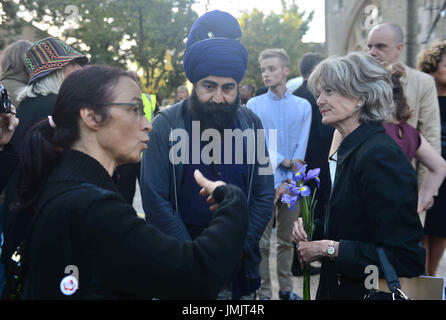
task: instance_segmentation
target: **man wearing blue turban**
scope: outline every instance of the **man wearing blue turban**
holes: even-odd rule
[[[235,133],[258,132],[263,129],[261,121],[253,112],[246,108],[240,108],[239,83],[243,78],[247,65],[248,54],[240,39],[242,34],[238,21],[230,14],[216,10],[207,13],[197,19],[192,26],[188,36],[183,64],[187,78],[193,83],[193,89],[190,97],[160,112],[154,119],[147,150],[143,154],[141,178],[141,194],[147,221],[163,231],[183,241],[191,240],[200,235],[209,223],[212,216],[207,203],[199,196],[200,188],[193,180],[193,173],[197,168],[208,178],[233,184],[241,188],[247,196],[250,213],[248,230],[243,250],[240,254],[240,262],[235,270],[231,279],[224,279],[218,299],[253,299],[260,284],[260,274],[259,267],[261,260],[259,241],[265,228],[271,217],[274,195],[274,179],[270,165],[265,142],[263,135],[254,135],[255,142],[250,144],[246,135],[233,145],[233,136],[227,137],[227,132]],[[259,145],[263,147],[263,158],[256,149]]]

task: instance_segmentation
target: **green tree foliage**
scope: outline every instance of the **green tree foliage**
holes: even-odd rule
[[[4,49],[8,43],[7,44],[7,39],[5,39],[4,35],[7,34],[7,38],[13,38],[20,34],[25,23],[25,22],[16,16],[15,14],[18,9],[18,5],[12,1],[8,1],[0,0],[0,23],[2,34],[0,34],[0,50]]]
[[[184,41],[191,26],[197,15],[191,8],[194,0],[41,0],[19,0],[21,11],[26,11],[32,14],[34,21],[61,28],[63,37],[76,48],[89,56],[91,63],[111,65],[126,68],[129,61],[136,63],[137,67],[142,69],[144,73],[143,79],[144,91],[158,94],[162,98],[168,97],[175,89],[179,85],[184,83],[186,79],[182,67],[182,60],[185,49]],[[1,0],[2,6],[8,8],[6,15],[10,17],[15,16],[13,8],[16,0]],[[17,11],[19,6],[15,5]]]
[[[298,68],[298,60],[304,54],[312,50],[313,46],[309,44],[302,43],[302,38],[305,34],[313,17],[313,11],[305,18],[305,12],[300,12],[298,7],[293,0],[289,5],[283,0],[282,1],[282,13],[278,14],[272,12],[267,15],[255,8],[251,13],[245,12],[240,19],[240,23],[242,31],[242,37],[241,41],[248,50],[248,67],[242,84],[248,83],[255,84],[257,88],[264,86],[260,71],[258,60],[259,55],[263,50],[271,48],[282,48],[286,50],[290,58],[292,67],[289,78],[296,77],[300,75]]]

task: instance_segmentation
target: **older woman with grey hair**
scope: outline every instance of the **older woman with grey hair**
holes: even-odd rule
[[[23,57],[25,63],[29,74],[27,80],[27,85],[18,91],[17,100],[20,102],[17,108],[17,117],[20,122],[11,140],[10,145],[18,154],[21,158],[22,145],[26,135],[30,128],[53,113],[54,104],[58,93],[63,81],[70,73],[84,65],[88,62],[88,58],[84,55],[76,51],[63,41],[54,37],[49,37],[38,41],[31,45],[26,51]],[[13,248],[24,239],[20,239],[26,232],[28,221],[22,223],[16,222],[21,219],[26,220],[28,216],[23,214],[12,214],[11,209],[16,203],[18,190],[22,181],[20,172],[17,169],[11,176],[5,191],[4,217],[4,243],[3,248],[9,247],[11,244]],[[12,225],[23,225],[22,232],[12,231]]]
[[[297,243],[301,262],[308,264],[316,260],[321,260],[322,266],[317,299],[363,299],[369,292],[365,285],[366,267],[372,265],[378,266],[382,278],[383,273],[378,258],[377,247],[382,247],[391,263],[400,277],[414,277],[424,273],[425,251],[419,244],[423,234],[422,227],[417,212],[417,185],[415,172],[403,151],[386,133],[382,123],[391,119],[393,111],[391,78],[387,72],[374,58],[363,53],[354,52],[344,57],[336,57],[325,60],[316,67],[308,81],[309,88],[317,97],[317,103],[322,114],[322,123],[336,128],[344,138],[336,152],[332,157],[336,159],[336,166],[332,176],[332,191],[327,210],[324,223],[316,222],[316,234],[319,241],[308,241],[300,217],[295,223],[293,231],[293,241]]]
[[[26,86],[28,79],[28,70],[27,70],[24,57],[27,49],[32,46],[32,42],[25,40],[20,40],[11,44],[4,50],[0,60],[0,82],[7,90],[12,103],[14,106],[18,106],[17,94],[20,89]]]

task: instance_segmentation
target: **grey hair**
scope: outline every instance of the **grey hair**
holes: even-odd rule
[[[364,103],[361,108],[359,119],[360,123],[377,122],[387,122],[392,120],[394,108],[391,77],[384,67],[370,55],[362,52],[353,52],[343,57],[332,57],[325,60],[318,64],[308,80],[308,87],[317,98],[320,87],[331,89],[345,96],[362,99]]]
[[[47,96],[49,94],[55,94],[57,95],[64,79],[63,69],[59,69],[55,71],[31,84],[26,86],[18,91],[17,98],[18,101],[21,101],[28,97],[33,98],[31,97],[36,97],[39,95]]]
[[[28,71],[26,67],[25,60],[25,54],[27,49],[32,46],[32,42],[25,40],[19,40],[7,46],[2,55],[0,59],[0,65],[1,69],[0,78],[4,78],[8,76],[15,76],[22,79],[27,82],[28,78]]]

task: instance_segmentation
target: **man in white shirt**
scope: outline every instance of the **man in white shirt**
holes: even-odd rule
[[[287,178],[292,179],[292,172],[297,171],[297,163],[303,163],[308,143],[312,112],[310,103],[306,100],[295,96],[286,88],[286,81],[290,71],[290,60],[285,50],[281,49],[268,49],[261,53],[259,59],[263,80],[268,89],[267,93],[253,98],[248,101],[247,107],[256,113],[261,120],[266,133],[269,154],[274,171],[274,183],[276,190]],[[279,298],[283,300],[296,300],[301,299],[293,291],[293,286],[291,269],[293,257],[293,246],[291,241],[292,227],[299,214],[298,206],[292,211],[285,205],[280,205],[279,201],[279,207],[275,209],[277,244],[277,266],[279,285]],[[260,268],[262,281],[258,294],[259,299],[271,299],[271,286],[269,266],[269,253],[271,232],[274,219],[274,215],[263,234],[260,243],[260,248],[262,255],[262,262]],[[270,130],[277,130],[277,141],[273,141],[273,137],[270,137]]]

